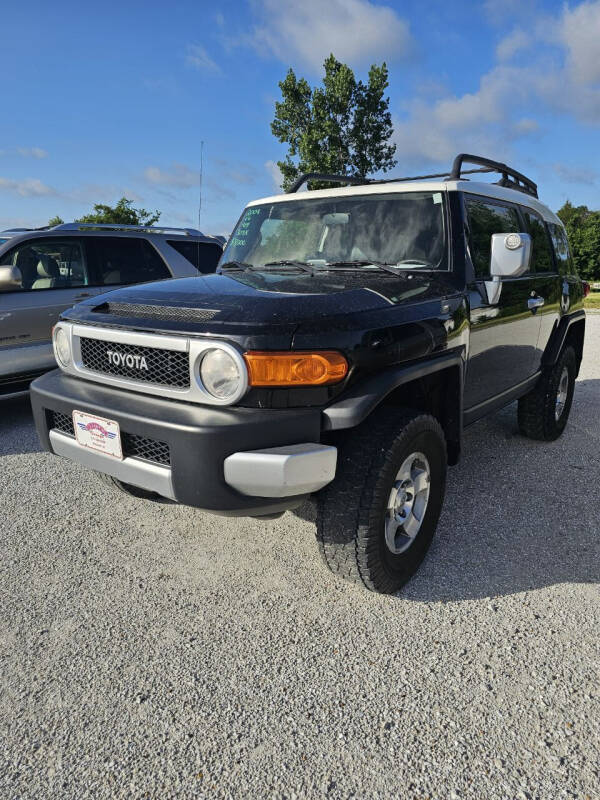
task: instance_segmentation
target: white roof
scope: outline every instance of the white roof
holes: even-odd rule
[[[251,201],[247,207],[272,203],[287,202],[298,200],[323,198],[323,199],[340,197],[403,192],[442,192],[459,191],[485,196],[519,204],[534,209],[548,222],[562,225],[561,221],[548,207],[532,196],[527,193],[489,183],[465,180],[455,181],[430,181],[421,181],[378,183],[341,187],[288,194],[277,195]]]

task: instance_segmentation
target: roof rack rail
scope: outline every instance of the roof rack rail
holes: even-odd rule
[[[446,172],[431,174],[378,179],[363,178],[356,176],[348,176],[317,173],[309,173],[301,175],[287,191],[287,193],[295,193],[305,183],[311,180],[321,180],[333,183],[357,185],[380,184],[402,182],[440,178],[448,180],[460,180],[462,176],[470,174],[501,172],[502,178],[495,184],[503,187],[511,188],[538,198],[537,184],[522,174],[503,163],[479,156],[461,153],[454,160],[450,174]],[[480,168],[464,170],[462,166],[464,162],[480,165]]]
[[[303,184],[311,180],[320,180],[333,183],[357,185],[373,182],[367,179],[356,176],[349,176],[326,174],[313,172],[301,175],[292,185],[287,191],[287,193],[296,193]]]
[[[200,236],[204,235],[199,230],[192,228],[180,228],[168,226],[146,226],[140,225],[118,224],[84,223],[73,222],[71,223],[63,223],[53,227],[52,230],[108,230],[119,231],[119,230],[161,234],[172,234]]]
[[[502,176],[501,180],[495,184],[503,187],[515,189],[530,195],[536,198],[538,197],[537,184],[519,172],[501,162],[498,162],[487,158],[471,154],[461,153],[454,160],[451,172],[449,176],[449,180],[460,180],[461,176],[464,172],[462,166],[464,162],[478,165],[487,169],[481,171],[499,172]]]

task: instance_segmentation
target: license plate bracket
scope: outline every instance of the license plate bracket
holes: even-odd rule
[[[77,410],[73,410],[72,414],[73,426],[76,440],[79,445],[96,451],[119,460],[123,459],[119,422]]]

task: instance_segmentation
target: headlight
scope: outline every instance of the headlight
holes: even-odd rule
[[[219,399],[224,401],[237,395],[242,387],[243,379],[240,367],[232,355],[223,349],[215,348],[207,351],[202,359],[199,372],[202,383],[207,392]]]
[[[60,366],[68,367],[71,362],[71,349],[68,335],[64,328],[58,326],[54,329],[53,338],[53,343],[54,353],[57,361]]]

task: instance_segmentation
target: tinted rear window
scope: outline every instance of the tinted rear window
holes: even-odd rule
[[[125,285],[172,278],[171,274],[159,255],[152,245],[142,238],[110,237],[91,237],[87,239],[88,247],[93,247],[96,257],[97,268],[99,273],[99,283],[107,285]]]
[[[553,242],[554,250],[558,267],[561,274],[576,274],[573,263],[565,230],[560,225],[554,224],[549,224],[549,228],[551,236]]]
[[[545,272],[552,271],[554,267],[549,239],[543,219],[536,213],[530,209],[522,208],[523,213],[525,217],[527,228],[532,240],[532,269],[536,272]]]
[[[167,243],[194,266],[200,273],[214,273],[223,249],[218,244],[177,240],[169,240]]]

